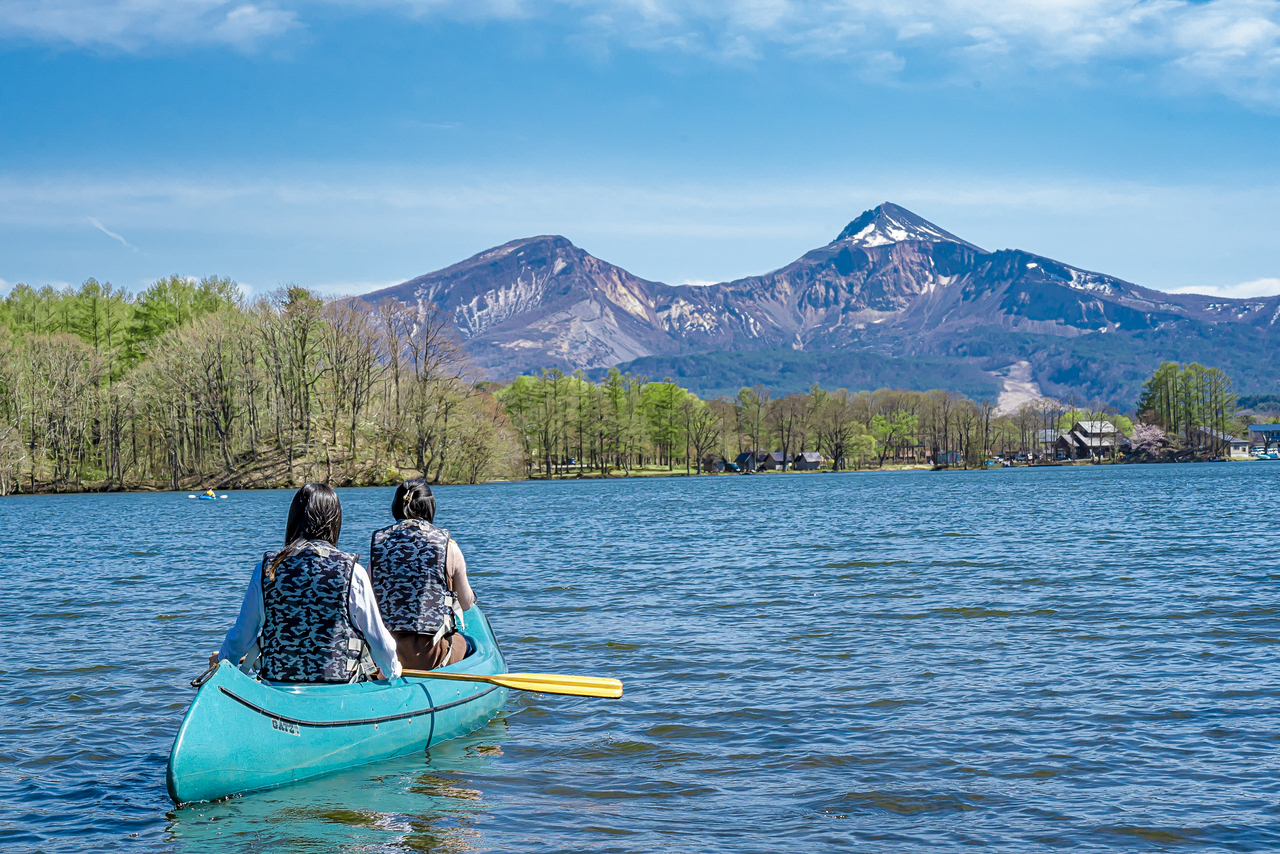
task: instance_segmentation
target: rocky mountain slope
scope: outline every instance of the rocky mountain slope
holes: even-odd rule
[[[594,369],[648,358],[740,351],[865,352],[895,359],[958,359],[993,374],[1027,361],[1031,385],[1045,392],[1131,405],[1137,383],[1163,358],[1196,359],[1232,370],[1244,390],[1268,391],[1280,365],[1280,297],[1237,300],[1159,292],[1019,250],[986,251],[889,202],[861,214],[831,242],[770,273],[710,286],[672,286],[644,280],[586,253],[562,237],[546,236],[513,241],[442,270],[363,297],[372,303],[389,296],[407,302],[432,300],[451,314],[470,353],[494,378],[546,367]],[[723,376],[714,387],[731,387],[735,379]],[[797,383],[805,370],[791,371]]]

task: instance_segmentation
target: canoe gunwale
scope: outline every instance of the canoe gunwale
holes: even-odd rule
[[[223,686],[219,686],[219,690],[229,697],[261,715],[286,723],[318,728],[366,725],[417,717],[452,708],[480,699],[497,690],[499,686],[492,686],[478,693],[444,704],[373,718],[332,721],[311,721],[295,718],[270,711],[234,693]]]

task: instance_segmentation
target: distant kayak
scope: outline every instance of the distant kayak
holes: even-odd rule
[[[216,496],[206,495],[202,494],[196,497],[200,500],[217,500]]]
[[[224,661],[199,690],[180,726],[168,759],[167,791],[176,804],[205,801],[278,786],[401,755],[421,752],[434,744],[470,733],[487,723],[505,703],[508,689],[487,684],[415,678],[344,684],[271,684],[260,682]],[[483,613],[475,606],[466,613],[466,634],[475,652],[442,671],[491,675],[507,673],[506,663]]]

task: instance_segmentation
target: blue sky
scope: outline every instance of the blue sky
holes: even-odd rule
[[[900,3],[679,0],[248,2],[211,0],[0,0],[0,293],[17,283],[77,283],[90,276],[135,290],[163,274],[228,275],[257,292],[289,281],[332,293],[357,293],[434,270],[512,238],[554,232],[642,277],[675,283],[724,280],[776,268],[834,237],[858,212],[889,199],[988,249],[1018,247],[1159,289],[1242,295],[1280,292],[1280,0],[1205,1],[1053,0],[999,5],[966,0],[904,0]]]

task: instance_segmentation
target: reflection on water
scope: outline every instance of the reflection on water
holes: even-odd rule
[[[409,756],[268,792],[256,793],[211,804],[190,805],[170,812],[166,838],[175,852],[198,854],[206,852],[278,850],[305,852],[457,852],[479,850],[482,841],[473,816],[488,807],[483,793],[466,785],[471,776],[484,772],[491,756],[501,756],[501,742],[508,737],[506,715],[501,715],[487,726],[468,736],[435,746],[427,755]]]

